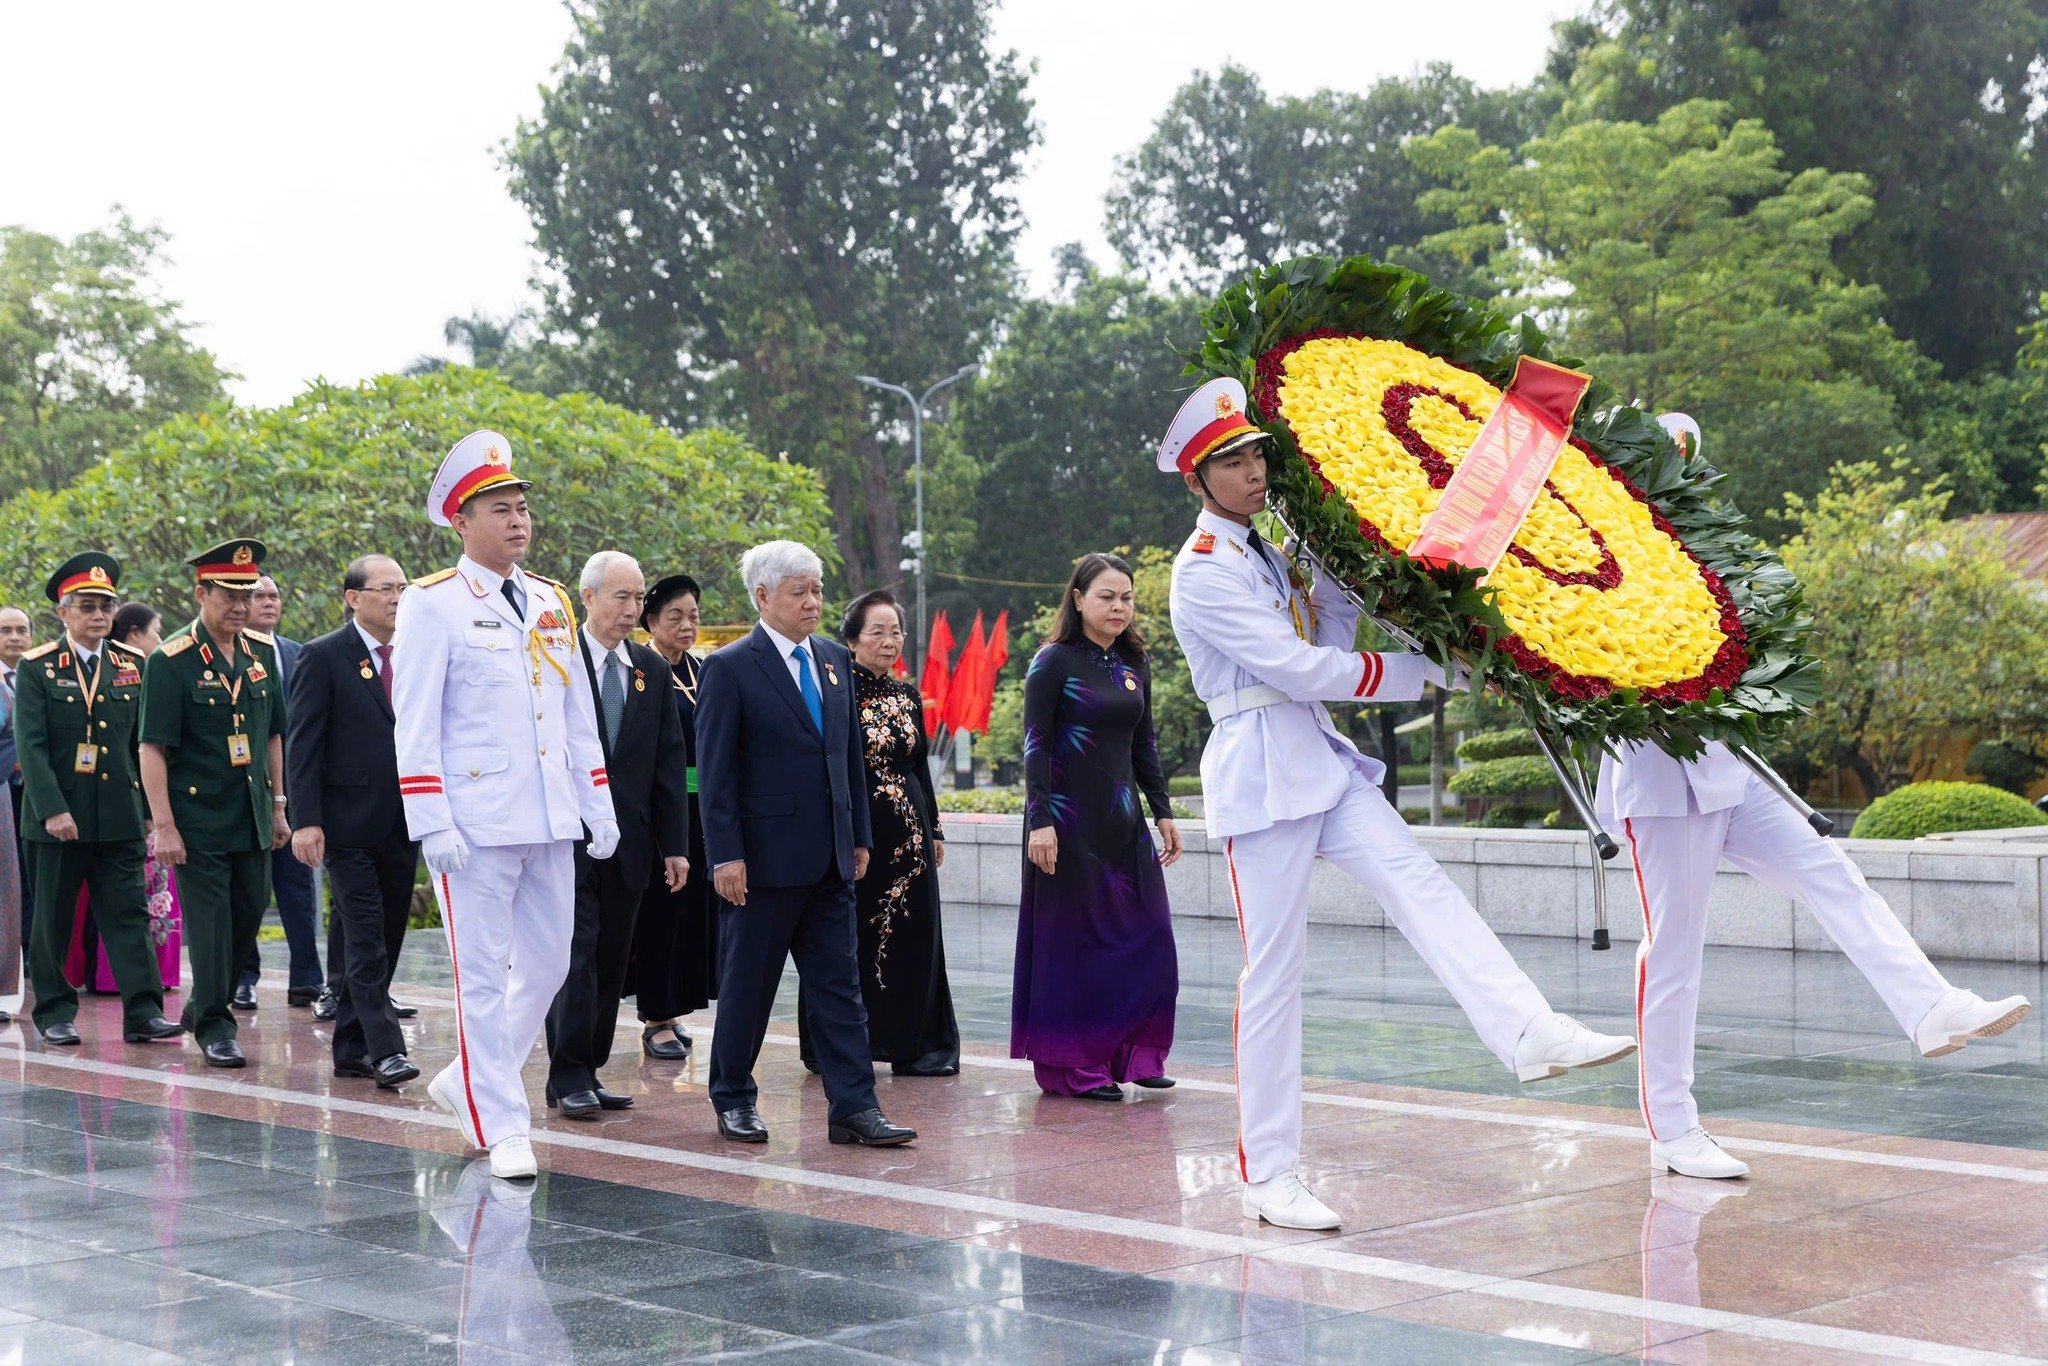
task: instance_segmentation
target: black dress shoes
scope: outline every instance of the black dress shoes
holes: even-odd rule
[[[159,1015],[147,1021],[141,1026],[124,1030],[124,1042],[135,1043],[166,1040],[180,1036],[186,1031],[182,1024],[172,1022]]]
[[[201,1051],[206,1065],[218,1068],[242,1068],[247,1065],[246,1058],[235,1039],[226,1039],[202,1046]]]
[[[722,1137],[732,1141],[746,1143],[764,1143],[768,1141],[769,1132],[754,1106],[742,1106],[718,1113],[718,1131]]]
[[[376,1079],[377,1074],[376,1070],[367,1058],[353,1058],[341,1060],[336,1060],[333,1066],[334,1076],[368,1079]]]
[[[257,1010],[258,1006],[253,987],[249,985],[238,985],[232,994],[230,1005],[235,1010],[249,1012]]]
[[[892,1074],[919,1077],[941,1077],[957,1075],[960,1069],[956,1055],[946,1051],[935,1050],[913,1061],[891,1063]]]
[[[312,1014],[315,1019],[321,1021],[333,1021],[338,1013],[338,997],[331,991],[324,990],[312,1003]]]
[[[1161,1075],[1154,1077],[1134,1079],[1133,1084],[1141,1088],[1150,1089],[1172,1089],[1176,1084],[1175,1079],[1169,1076]]]
[[[287,1004],[294,1007],[305,1007],[313,1005],[324,992],[324,987],[314,986],[312,987],[289,987],[287,993]]]
[[[830,1124],[828,1128],[828,1137],[832,1144],[858,1144],[864,1146],[895,1146],[908,1143],[918,1136],[914,1129],[890,1124],[880,1109],[869,1109]]]
[[[1124,1094],[1120,1086],[1113,1084],[1105,1084],[1098,1087],[1075,1093],[1074,1098],[1097,1101],[1120,1102],[1124,1099]]]
[[[575,1091],[558,1096],[550,1089],[547,1102],[550,1108],[559,1108],[564,1118],[591,1119],[596,1117],[603,1108],[597,1091],[589,1089]]]
[[[643,1052],[646,1056],[662,1060],[677,1061],[688,1058],[693,1042],[689,1034],[679,1024],[662,1024],[642,1029]],[[663,1033],[671,1035],[670,1040],[657,1040],[656,1036]]]
[[[595,1093],[602,1108],[607,1111],[618,1111],[633,1108],[634,1098],[629,1095],[614,1093],[600,1085],[595,1088]]]
[[[403,1053],[391,1055],[377,1062],[371,1072],[377,1085],[383,1089],[396,1089],[404,1083],[416,1079],[420,1074],[419,1069]]]
[[[72,1022],[67,1021],[54,1024],[40,1031],[43,1042],[47,1045],[70,1047],[80,1045],[81,1039],[76,1027]]]
[[[401,1019],[411,1019],[418,1015],[417,1007],[399,1002],[394,999],[391,1003],[395,1017]]]

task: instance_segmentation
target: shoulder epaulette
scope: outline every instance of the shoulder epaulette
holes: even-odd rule
[[[245,638],[254,640],[265,645],[275,647],[275,638],[269,634],[252,629],[245,628],[242,633]]]
[[[451,567],[414,580],[411,586],[420,588],[429,587],[447,580],[455,576],[458,571]]]
[[[575,602],[566,586],[540,576],[528,576],[536,578],[552,587],[561,603],[572,630],[577,623]]]
[[[564,585],[545,576],[540,575],[531,571],[524,571],[525,577],[547,585],[558,590],[563,589]]]
[[[193,637],[186,633],[181,632],[162,643],[159,653],[169,657],[173,657],[189,649],[196,643]]]
[[[142,659],[142,652],[133,646],[126,643],[108,638],[104,643],[107,648]]]
[[[1192,553],[1206,555],[1213,552],[1216,539],[1213,533],[1203,532],[1195,537],[1189,547]]]
[[[43,657],[58,650],[60,642],[54,640],[33,648],[27,651],[20,657],[24,660],[31,660]]]

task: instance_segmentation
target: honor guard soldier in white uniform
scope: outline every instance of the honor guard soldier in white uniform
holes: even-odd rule
[[[433,1101],[454,1115],[469,1141],[488,1150],[494,1176],[531,1177],[537,1173],[529,1140],[530,1108],[521,1072],[568,968],[574,905],[574,848],[588,827],[590,857],[610,857],[619,841],[590,687],[576,655],[573,601],[563,585],[519,569],[532,529],[522,480],[511,474],[507,438],[483,430],[466,437],[443,459],[428,496],[429,519],[459,532],[465,551],[455,567],[422,579],[400,599],[393,653],[396,752],[409,832],[422,845],[453,957],[457,1012],[457,1057],[428,1086]]]
[[[1326,577],[1312,585],[1249,524],[1266,503],[1266,438],[1247,418],[1243,385],[1219,378],[1197,390],[1180,410],[1159,450],[1159,468],[1179,472],[1203,504],[1195,533],[1174,562],[1171,619],[1194,684],[1216,723],[1201,762],[1208,831],[1223,838],[1247,960],[1238,987],[1236,1042],[1244,1216],[1291,1228],[1335,1228],[1339,1218],[1308,1191],[1299,1174],[1301,1130],[1302,975],[1306,957],[1307,901],[1313,860],[1319,853],[1366,886],[1470,1018],[1484,1043],[1525,1082],[1616,1060],[1634,1050],[1632,1038],[1597,1034],[1553,1011],[1448,876],[1423,850],[1378,788],[1385,766],[1361,754],[1330,722],[1323,701],[1413,701],[1439,671],[1417,654],[1354,651],[1359,612]]]
[[[1695,1034],[1708,906],[1717,868],[1723,859],[1808,908],[1869,982],[1924,1056],[1945,1056],[1973,1038],[2004,1033],[2026,1016],[2030,1004],[2020,995],[1992,1002],[1950,985],[1922,952],[1885,901],[1873,891],[1840,845],[1818,834],[1723,744],[1713,743],[1694,761],[1680,761],[1654,745],[1635,743],[1602,757],[1595,810],[1604,828],[1625,837],[1634,865],[1645,921],[1637,962],[1637,1028],[1641,1041],[1640,1104],[1652,1141],[1652,1169],[1703,1178],[1742,1178],[1748,1166],[1722,1150],[1701,1125],[1692,1093]],[[1659,418],[1674,437],[1697,448],[1699,428],[1681,413]]]

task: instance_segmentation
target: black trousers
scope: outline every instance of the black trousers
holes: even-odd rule
[[[38,928],[28,956],[35,990],[34,1022],[40,1029],[75,1019],[78,1009],[77,993],[63,973],[63,959],[71,944],[81,886],[91,887],[91,903],[102,946],[123,998],[125,1026],[138,1029],[163,1013],[164,998],[156,947],[151,941],[144,885],[145,844],[142,840],[95,842],[33,842],[28,846],[36,863],[38,895],[33,899]]]
[[[756,1104],[757,1089],[753,1076],[786,959],[794,957],[802,990],[808,1032],[816,1053],[833,1122],[876,1107],[874,1077],[856,957],[856,898],[852,882],[830,874],[822,882],[803,888],[749,888],[745,907],[720,904],[720,966],[718,1008],[711,1048],[709,1094],[718,1112]]]
[[[5,786],[10,803],[15,839],[12,855],[16,860],[22,886],[22,897],[20,927],[20,942],[25,954],[32,944],[32,930],[34,915],[33,876],[22,826],[23,788],[19,782],[6,781],[0,784]]]
[[[597,1087],[597,1071],[608,1061],[629,966],[636,919],[645,884],[627,885],[619,857],[592,861],[580,844],[576,852],[575,915],[568,972],[546,1018],[546,1037],[550,1058],[550,1086],[556,1097]]]
[[[339,958],[334,984],[338,1004],[333,1041],[334,1061],[366,1060],[374,1062],[405,1051],[402,1031],[388,994],[407,925],[419,848],[400,830],[378,845],[367,847],[328,846],[324,863],[332,891],[330,938],[339,940]]]
[[[289,951],[288,988],[318,988],[323,982],[318,945],[318,910],[314,903],[311,869],[299,860],[288,845],[271,852],[271,879],[280,925],[284,928]],[[243,964],[239,983],[252,986],[261,978],[260,952],[253,950]]]

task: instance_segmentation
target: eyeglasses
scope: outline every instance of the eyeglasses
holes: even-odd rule
[[[899,628],[868,628],[861,632],[859,638],[868,641],[883,641],[894,640],[901,641],[904,637],[904,632]]]
[[[410,585],[406,581],[393,584],[370,585],[354,591],[382,596],[395,596],[402,595]]]

